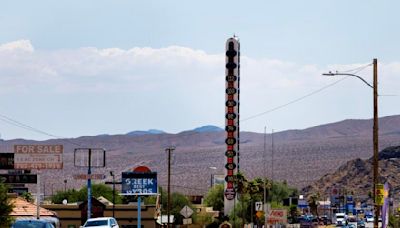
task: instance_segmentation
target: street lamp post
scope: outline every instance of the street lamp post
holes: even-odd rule
[[[67,179],[64,179],[64,191],[65,193],[67,188],[66,187],[67,183]]]
[[[214,180],[213,176],[214,178],[214,174],[211,170],[210,183],[210,188],[212,188],[214,184],[213,181],[214,183],[213,178]],[[209,167],[209,169],[214,170],[218,169],[217,168],[213,166],[211,167]]]
[[[365,80],[361,77],[357,75],[348,73],[332,72],[327,73],[322,75],[329,76],[335,76],[339,75],[356,77],[362,81],[367,85],[373,89],[373,182],[374,210],[375,208],[374,228],[378,228],[378,220],[380,213],[380,208],[377,204],[376,199],[376,186],[378,183],[378,89],[377,80],[378,82],[377,75],[377,60],[376,57],[373,61],[373,85],[370,84]]]

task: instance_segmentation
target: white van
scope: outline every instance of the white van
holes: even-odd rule
[[[336,225],[337,226],[345,226],[346,224],[347,219],[347,215],[344,213],[336,213],[334,217],[334,222]]]

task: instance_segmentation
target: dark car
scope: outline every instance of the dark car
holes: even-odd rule
[[[51,222],[44,220],[40,220],[30,219],[28,220],[18,220],[12,224],[11,228],[55,228],[51,223]]]
[[[329,217],[325,215],[320,217],[320,222],[321,220],[323,224],[320,225],[331,225],[332,223],[332,221],[328,218]]]
[[[357,227],[360,228],[365,228],[365,221],[361,219],[358,219],[357,223]]]

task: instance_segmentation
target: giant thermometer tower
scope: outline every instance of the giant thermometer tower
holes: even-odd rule
[[[235,175],[239,168],[239,108],[240,62],[240,44],[237,38],[233,37],[228,39],[226,42],[226,51],[225,80],[226,84],[225,95],[225,113],[226,149],[225,153],[226,159],[225,170],[224,201],[224,214],[228,215],[234,206],[236,194],[234,183]]]

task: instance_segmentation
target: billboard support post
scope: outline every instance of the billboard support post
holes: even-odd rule
[[[88,151],[89,155],[88,160],[89,158],[88,165],[88,171],[87,188],[88,204],[87,209],[87,219],[90,219],[91,217],[91,189],[92,191],[91,184],[91,154],[91,150],[89,147]]]
[[[92,177],[91,172],[92,167],[105,167],[105,150],[101,148],[76,148],[74,151],[74,166],[77,167],[88,167],[87,184],[87,198],[88,196],[87,203],[88,201],[87,210],[87,219],[91,219],[92,203],[92,199],[91,201],[92,195],[92,185],[91,181]],[[92,161],[92,157],[94,154],[96,158],[96,161],[93,165]],[[87,152],[88,153],[84,153],[82,152]]]
[[[138,223],[137,227],[141,228],[139,227],[141,227],[141,197],[139,194],[138,199],[138,217],[137,215],[138,219]]]
[[[40,203],[40,169],[38,169],[37,172],[37,187],[36,202],[37,207],[36,208],[37,215],[37,219],[40,219],[40,205],[39,207]]]

